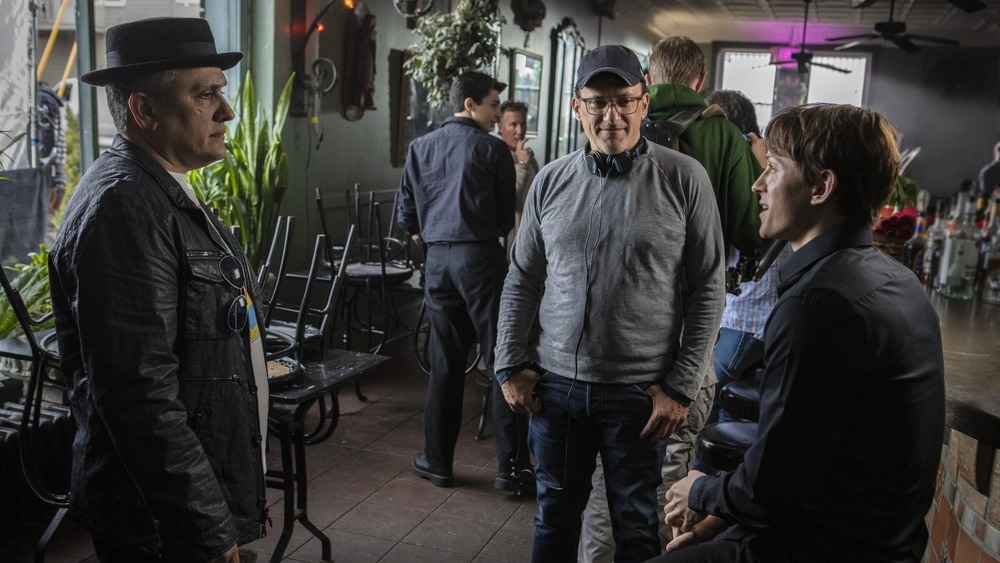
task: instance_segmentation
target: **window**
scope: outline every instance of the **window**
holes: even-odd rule
[[[795,65],[775,65],[769,64],[773,59],[788,60],[797,49],[791,48],[736,48],[724,47],[718,50],[715,82],[719,89],[741,90],[754,104],[759,122],[763,127],[777,111],[793,105],[822,102],[863,105],[871,60],[871,53],[853,53],[847,54],[816,52],[812,62],[832,65],[852,72],[846,74],[815,65],[809,65],[807,73],[800,73]]]

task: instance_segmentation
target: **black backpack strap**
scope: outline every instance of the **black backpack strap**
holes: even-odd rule
[[[645,120],[641,126],[642,135],[655,143],[678,150],[678,138],[695,120],[699,118],[706,109],[702,106],[693,106],[682,110],[670,118],[663,120]]]

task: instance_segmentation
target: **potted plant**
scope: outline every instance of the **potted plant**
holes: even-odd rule
[[[486,67],[494,64],[499,50],[501,24],[507,22],[499,10],[497,0],[462,0],[453,12],[429,15],[421,18],[415,32],[419,39],[410,49],[413,55],[403,63],[412,79],[427,88],[429,101],[435,108],[447,104],[452,79],[465,71]]]
[[[281,141],[281,135],[289,107],[294,76],[289,77],[272,111],[267,112],[257,103],[252,75],[248,71],[233,106],[240,121],[227,129],[225,144],[228,152],[224,159],[203,168],[189,172],[187,178],[197,195],[205,204],[214,209],[225,224],[238,227],[242,245],[251,265],[256,269],[263,262],[269,241],[275,227],[281,202],[288,186],[288,158]]]

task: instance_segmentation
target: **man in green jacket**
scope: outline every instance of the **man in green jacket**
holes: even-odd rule
[[[696,159],[707,171],[717,200],[727,252],[727,264],[734,262],[740,252],[751,252],[761,247],[765,242],[759,235],[761,209],[751,187],[762,170],[741,130],[725,117],[725,113],[708,111],[692,122],[679,136],[677,146],[681,152]],[[643,132],[649,141],[672,145],[656,132],[666,130],[648,125],[666,120],[690,108],[708,108],[699,92],[707,76],[705,56],[700,47],[687,37],[669,37],[657,42],[650,56],[647,80],[651,99],[648,116],[643,125]],[[693,460],[694,443],[709,414],[714,399],[716,379],[713,370],[708,370],[697,397],[689,397],[687,421],[667,439],[667,453],[663,464],[661,493],[688,474]],[[612,562],[614,553],[614,542],[611,532],[603,472],[599,462],[593,478],[594,487],[585,512],[578,560],[590,563]],[[661,522],[660,536],[664,544],[671,538],[666,525]]]

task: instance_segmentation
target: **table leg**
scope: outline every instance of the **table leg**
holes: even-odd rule
[[[295,477],[297,484],[297,498],[298,518],[304,527],[308,530],[320,541],[323,560],[327,561],[331,559],[331,543],[324,533],[308,519],[307,508],[307,481],[305,447],[303,436],[303,427],[301,423],[296,423],[296,435],[294,441],[296,473]]]
[[[292,447],[293,436],[291,426],[287,421],[278,419],[272,427],[276,428],[280,443],[282,464],[280,488],[283,492],[284,520],[282,531],[271,558],[271,563],[279,563],[289,542],[294,527],[295,517],[295,468],[293,464]]]

